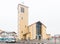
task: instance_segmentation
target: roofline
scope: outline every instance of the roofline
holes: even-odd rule
[[[47,28],[42,22],[38,21],[34,23],[28,26],[28,27],[33,25],[37,23],[38,22],[39,22],[46,28]]]
[[[28,26],[31,26],[37,23],[36,21],[35,23],[34,23]]]
[[[46,35],[50,35],[52,34],[48,34]]]
[[[20,5],[25,7],[29,8],[29,7],[22,4],[18,4],[18,7]]]
[[[47,28],[43,23],[41,24],[46,28]]]

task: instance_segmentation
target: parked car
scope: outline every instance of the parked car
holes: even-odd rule
[[[4,40],[4,38],[0,38],[0,42],[3,42]]]
[[[11,42],[15,43],[16,41],[16,39],[14,38],[8,38],[4,41],[7,42],[13,43]]]
[[[5,38],[4,37],[0,37],[0,42],[4,42],[5,40]]]

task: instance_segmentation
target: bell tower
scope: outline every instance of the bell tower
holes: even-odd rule
[[[28,32],[27,25],[28,27],[28,7],[24,5],[20,4],[18,6],[18,36],[20,40],[25,39],[26,39],[26,35]]]

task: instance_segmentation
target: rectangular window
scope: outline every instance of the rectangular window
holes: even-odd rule
[[[42,34],[41,33],[41,26],[38,22],[36,25],[37,36],[38,35]]]
[[[23,17],[20,18],[23,20]]]
[[[21,7],[21,12],[24,13],[24,9],[25,8]]]
[[[41,24],[42,23],[38,22],[36,24],[36,35],[38,40],[42,39],[41,38]]]
[[[41,38],[41,36],[39,36],[39,41]]]

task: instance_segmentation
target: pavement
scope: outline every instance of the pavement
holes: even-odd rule
[[[0,41],[0,44],[22,44],[20,43],[1,43]]]
[[[14,43],[12,43],[0,42],[0,44],[41,44],[41,42],[37,40],[33,40],[31,41],[22,41]],[[43,41],[42,40],[42,42],[43,42]],[[45,42],[45,44],[46,44],[46,43]]]

